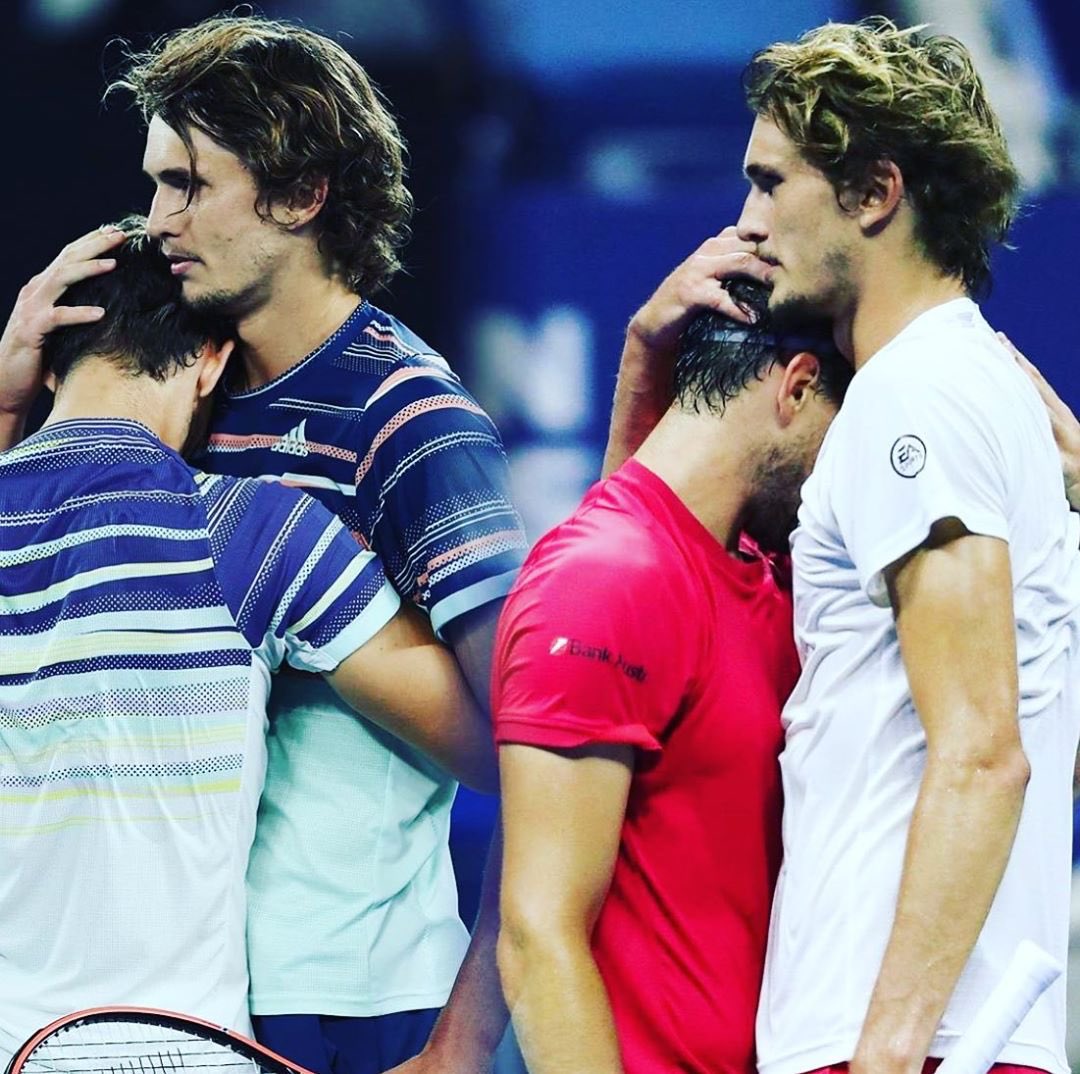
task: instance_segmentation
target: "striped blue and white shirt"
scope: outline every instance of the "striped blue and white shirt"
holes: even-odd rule
[[[244,878],[266,766],[264,732],[271,671],[285,661],[305,671],[329,671],[381,629],[400,604],[374,554],[361,550],[338,519],[300,491],[265,483],[198,473],[135,421],[56,422],[0,456],[0,929],[0,1064],[25,1035],[64,1012],[95,1005],[130,1004],[179,1009],[223,1025],[248,1030]]]

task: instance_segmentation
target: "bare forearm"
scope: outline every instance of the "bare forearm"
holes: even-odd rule
[[[989,766],[950,763],[943,759],[929,760],[910,827],[896,916],[852,1067],[853,1074],[920,1071],[938,1025],[985,920],[1009,858],[1023,802],[1028,768],[1021,752],[1015,749]]]
[[[515,1031],[529,1074],[623,1074],[609,999],[584,933],[567,937],[553,930],[540,934],[516,934],[510,929],[499,940],[499,961]]]
[[[499,881],[502,864],[502,828],[500,816],[492,836],[482,880],[479,911],[471,933],[469,946],[446,1004],[421,1055],[396,1068],[389,1074],[483,1074],[490,1069],[509,1017],[503,1000],[496,961],[496,946],[499,929]],[[488,697],[494,636],[502,600],[477,608],[447,624],[446,638],[488,725]]]
[[[496,962],[496,948],[499,931],[499,881],[502,859],[502,822],[496,825],[489,850],[482,883],[478,915],[472,931],[469,947],[449,999],[436,1024],[427,1047],[428,1052],[439,1057],[439,1070],[478,1073],[490,1069],[495,1051],[505,1030],[509,1015],[503,999]]]
[[[14,412],[0,410],[0,452],[8,449],[18,444],[22,439],[24,434],[27,416],[25,412]]]
[[[659,363],[631,326],[627,333],[617,380],[608,440],[603,465],[603,476],[607,476],[621,465],[638,449],[671,404],[672,396],[670,377],[663,377],[657,368],[669,369],[670,363]]]
[[[402,606],[380,631],[325,676],[339,696],[373,722],[418,749],[456,779],[484,793],[495,793],[499,783],[489,722],[477,704],[452,654],[434,638],[426,618],[411,606]]]
[[[502,925],[498,943],[498,963],[505,997],[530,1074],[621,1074],[622,1069],[608,996],[591,952],[590,937],[612,882],[634,766],[632,746],[601,744],[563,753],[523,744],[503,743],[500,747],[506,839],[501,898]]]

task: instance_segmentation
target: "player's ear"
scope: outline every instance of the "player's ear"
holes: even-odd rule
[[[805,408],[809,400],[816,390],[820,379],[820,364],[818,358],[810,352],[803,351],[794,355],[783,369],[777,395],[777,414],[781,425],[786,426]]]
[[[296,229],[310,222],[322,209],[327,199],[329,186],[328,179],[324,176],[313,176],[299,182],[287,197],[274,203],[271,215],[276,222],[290,230]]]
[[[871,233],[881,229],[892,217],[904,199],[905,186],[902,172],[894,161],[882,158],[870,166],[862,182],[845,190],[840,199],[842,205],[856,216],[864,232]]]
[[[219,345],[210,340],[206,342],[199,354],[199,359],[202,363],[198,374],[197,383],[198,399],[206,398],[212,393],[225,369],[227,362],[235,347],[235,341],[229,339]]]

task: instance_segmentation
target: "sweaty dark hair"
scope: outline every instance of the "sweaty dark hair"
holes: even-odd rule
[[[169,263],[145,231],[145,217],[129,216],[116,225],[129,235],[125,242],[109,254],[117,260],[116,269],[71,285],[58,304],[101,306],[107,311],[98,322],[57,328],[46,337],[43,347],[45,367],[62,381],[76,363],[90,356],[106,357],[133,376],[145,375],[162,382],[180,368],[190,365],[206,342],[222,343],[230,334],[220,319],[192,311],[182,300],[180,279],[171,274]]]
[[[147,124],[156,115],[184,141],[195,172],[190,129],[195,127],[235,155],[252,174],[259,194],[254,210],[269,219],[275,204],[305,200],[322,180],[327,184],[326,200],[313,222],[321,251],[331,267],[356,294],[366,294],[384,285],[401,265],[396,251],[406,239],[413,201],[404,184],[405,147],[397,125],[367,73],[342,46],[322,35],[292,24],[256,16],[222,15],[161,37],[145,52],[130,54],[128,72],[108,88],[130,91]]]
[[[799,352],[813,353],[819,359],[819,379],[815,390],[839,407],[853,374],[853,368],[835,347],[828,322],[810,321],[780,329],[771,319],[768,308],[769,289],[755,280],[737,278],[727,282],[726,288],[744,310],[757,316],[753,324],[743,324],[717,311],[704,311],[691,321],[682,334],[674,374],[674,397],[682,409],[698,412],[703,408],[722,414],[728,402],[754,379],[761,380],[774,363],[784,366]]]

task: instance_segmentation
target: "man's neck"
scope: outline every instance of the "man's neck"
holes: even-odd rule
[[[163,442],[179,450],[187,430],[191,413],[177,413],[177,395],[170,390],[170,382],[160,383],[147,376],[133,377],[122,372],[105,359],[87,359],[72,370],[58,390],[53,407],[46,422],[46,426],[62,421],[84,419],[136,421],[149,429]]]
[[[918,317],[931,309],[959,298],[967,297],[967,291],[958,277],[946,276],[922,258],[908,258],[899,265],[879,264],[864,280],[857,301],[848,316],[838,322],[837,341],[843,352],[853,359],[856,370],[860,368]]]
[[[237,326],[245,385],[249,389],[260,387],[284,373],[315,349],[345,322],[360,302],[360,298],[338,279],[311,273],[279,282],[271,298],[250,314],[240,320]]]
[[[685,412],[674,406],[665,415],[633,457],[664,481],[717,541],[731,552],[737,549],[748,496],[747,477],[747,445],[738,435],[738,422],[718,419],[714,414]],[[738,405],[739,399],[729,401],[729,407]]]

